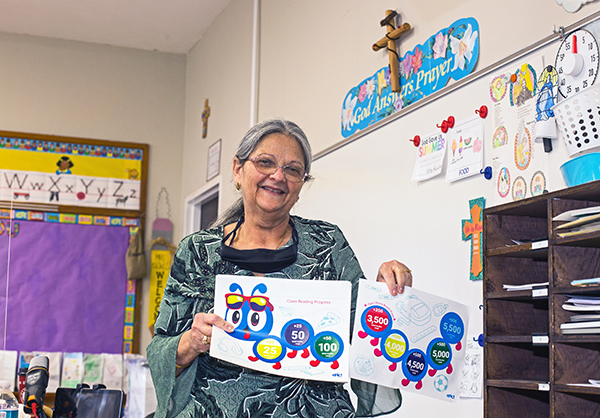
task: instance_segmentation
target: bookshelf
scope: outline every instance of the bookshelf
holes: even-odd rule
[[[569,321],[571,313],[561,308],[570,295],[600,296],[600,285],[572,286],[571,280],[600,277],[600,230],[563,238],[559,237],[553,229],[563,222],[552,221],[553,217],[566,211],[600,205],[600,180],[589,183],[486,209],[483,213],[484,231],[484,384],[484,417],[489,418],[513,416],[568,418],[600,416],[600,387],[576,386],[591,379],[600,380],[600,334],[561,334],[560,325]],[[503,284],[518,285],[549,282],[550,284],[527,290],[505,291]]]

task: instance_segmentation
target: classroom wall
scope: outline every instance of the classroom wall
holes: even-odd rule
[[[150,242],[152,221],[156,218],[156,201],[162,186],[168,190],[175,237],[181,236],[182,223],[181,193],[185,84],[185,56],[29,36],[0,33],[0,129],[2,130],[150,144],[146,227],[146,242]],[[142,352],[151,336],[147,329],[149,280],[137,281],[143,286],[142,323]]]

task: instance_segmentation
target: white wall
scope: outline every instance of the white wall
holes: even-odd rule
[[[53,40],[31,36],[0,34],[0,130],[150,144],[146,227],[148,243],[159,190],[164,187],[168,190],[175,237],[180,236],[182,227],[181,166],[182,155],[185,85],[185,56],[67,41]],[[142,351],[150,340],[150,334],[146,327],[148,314],[148,280],[138,281],[143,287],[144,300],[141,315]]]

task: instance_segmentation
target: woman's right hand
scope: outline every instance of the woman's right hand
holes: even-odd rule
[[[198,355],[209,350],[212,335],[213,325],[227,332],[232,332],[234,329],[233,325],[227,322],[216,314],[198,313],[194,317],[191,329],[185,332],[180,339],[177,351],[176,363],[178,369],[182,369],[190,365]]]

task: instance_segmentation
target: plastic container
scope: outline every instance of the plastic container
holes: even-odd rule
[[[564,180],[567,187],[575,186],[581,184],[600,179],[600,152],[595,152],[582,155],[572,159],[561,165],[560,169]]]
[[[600,83],[586,88],[575,94],[561,101],[552,108],[555,114],[557,125],[561,133],[568,152],[571,157],[575,155],[592,149],[593,148],[600,146]]]
[[[13,392],[13,388],[11,387],[11,383],[7,381],[0,381],[0,418],[18,418],[19,410],[19,405],[18,401]]]

